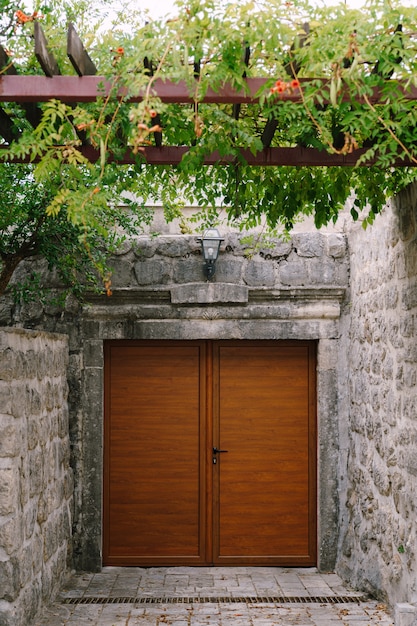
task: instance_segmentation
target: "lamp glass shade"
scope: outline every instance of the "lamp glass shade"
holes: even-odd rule
[[[201,240],[203,256],[205,261],[214,263],[217,259],[219,254],[220,245],[223,240],[218,230],[214,228],[212,228],[205,231]]]

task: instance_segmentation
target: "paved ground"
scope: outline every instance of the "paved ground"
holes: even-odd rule
[[[363,599],[357,592],[346,589],[336,574],[318,574],[314,568],[285,568],[211,567],[205,568],[172,567],[168,568],[105,568],[100,574],[86,574],[73,576],[61,593],[57,602],[45,610],[34,626],[269,626],[375,626],[393,626],[393,622],[383,605],[375,601]]]

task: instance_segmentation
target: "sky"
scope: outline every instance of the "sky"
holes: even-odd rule
[[[151,13],[154,17],[159,17],[164,16],[170,13],[174,5],[174,0],[136,0],[135,5],[138,8],[149,9]],[[346,5],[352,8],[359,8],[365,4],[365,0],[345,0]],[[336,4],[342,0],[322,0],[324,4]],[[412,0],[403,0],[402,4],[412,6]]]
[[[170,14],[173,10],[174,4],[174,0],[136,0],[135,7],[139,9],[148,9],[153,17],[156,18],[162,17]],[[358,8],[364,4],[365,0],[345,0],[345,3],[351,8]],[[327,0],[324,4],[336,4],[342,0]],[[407,5],[407,2],[403,3]]]

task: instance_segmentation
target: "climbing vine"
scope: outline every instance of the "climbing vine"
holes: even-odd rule
[[[370,0],[363,9],[350,9],[345,5],[313,6],[303,0],[286,1],[276,0],[178,0],[176,17],[166,20],[144,19],[143,15],[121,13],[109,29],[90,30],[85,15],[70,14],[92,57],[111,88],[94,102],[71,107],[57,100],[44,103],[42,122],[32,129],[22,115],[17,117],[21,137],[1,152],[3,161],[26,158],[33,162],[33,178],[50,189],[50,199],[45,208],[51,219],[63,212],[80,228],[96,228],[102,222],[103,208],[119,202],[122,195],[138,199],[134,210],[138,216],[145,205],[162,199],[170,217],[180,214],[183,203],[197,203],[212,223],[219,212],[243,227],[252,227],[264,219],[269,226],[288,229],[303,215],[312,215],[318,227],[335,219],[351,197],[352,215],[370,223],[389,198],[417,177],[417,10],[388,0]],[[315,148],[333,155],[358,155],[355,167],[249,166],[242,156],[242,149],[256,155],[266,147],[262,136],[268,124],[274,128],[270,146]],[[33,23],[41,17],[31,12],[28,20],[17,14],[13,30],[2,37],[19,72],[38,72],[30,46]],[[256,103],[238,105],[204,103],[205,93],[229,85],[237,90],[246,89],[246,77],[266,78]],[[146,160],[146,150],[159,132],[164,144],[190,147],[178,165],[149,165]],[[42,15],[43,28],[65,73],[73,73],[62,49],[65,38],[53,10]],[[154,88],[159,78],[188,84],[191,104],[165,103],[158,98]],[[99,156],[96,162],[89,161],[81,150],[80,131]],[[229,164],[203,166],[206,156],[215,152],[228,158]],[[128,150],[134,155],[132,163],[115,165]],[[139,93],[144,95],[139,103],[130,100]],[[9,104],[5,107],[9,112],[18,105]]]

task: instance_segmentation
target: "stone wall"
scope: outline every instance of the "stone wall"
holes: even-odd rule
[[[200,247],[195,236],[170,233],[159,237],[145,236],[125,243],[113,261],[112,296],[92,296],[81,308],[70,298],[64,311],[39,304],[14,307],[6,302],[0,310],[0,321],[67,334],[69,342],[69,366],[68,370],[71,450],[71,462],[74,473],[73,563],[77,569],[95,571],[101,569],[103,473],[103,401],[104,375],[103,342],[115,339],[166,339],[170,340],[215,339],[263,339],[268,340],[297,339],[317,342],[318,434],[319,459],[318,510],[319,514],[318,563],[322,570],[332,570],[337,556],[339,507],[338,496],[338,444],[337,365],[340,309],[348,279],[348,262],[345,236],[339,232],[296,232],[290,241],[276,241],[273,246],[260,246],[253,255],[243,233],[226,233],[213,281],[208,283],[204,275]]]
[[[32,625],[42,602],[49,600],[59,589],[66,571],[71,544],[72,475],[69,464],[68,410],[67,405],[67,377],[68,351],[66,337],[40,332],[4,328],[0,330],[0,626],[19,626]]]
[[[73,558],[78,569],[98,570],[101,564],[103,368],[103,341],[114,339],[304,339],[317,341],[318,450],[319,567],[331,570],[337,557],[337,572],[352,584],[394,604],[417,603],[417,393],[417,353],[415,337],[417,332],[417,187],[411,187],[365,231],[357,224],[346,226],[348,248],[343,233],[296,232],[292,240],[261,249],[252,257],[239,234],[228,233],[220,255],[213,283],[205,282],[199,248],[194,236],[143,237],[124,246],[114,260],[113,297],[93,297],[82,309],[70,298],[64,311],[39,304],[16,307],[6,299],[0,302],[0,323],[21,325],[67,334],[69,343],[70,429],[75,488],[73,536]],[[0,584],[5,579],[8,608],[22,583],[13,571],[11,554],[0,550]],[[0,469],[12,470],[4,475],[12,477],[15,460],[21,454],[5,455],[4,446],[18,449],[7,435],[0,438]],[[64,511],[70,506],[70,472],[65,464],[60,475],[66,488]],[[0,502],[17,504],[1,483]],[[0,418],[6,429],[15,422],[10,415]],[[9,516],[0,511],[0,524]]]
[[[388,601],[391,606],[397,603],[417,603],[417,354],[417,186],[402,192],[394,206],[388,206],[383,215],[377,217],[374,224],[364,231],[359,224],[352,228],[348,237],[351,267],[350,300],[345,312],[339,374],[340,391],[341,469],[342,482],[341,511],[341,541],[338,572],[352,584]]]

